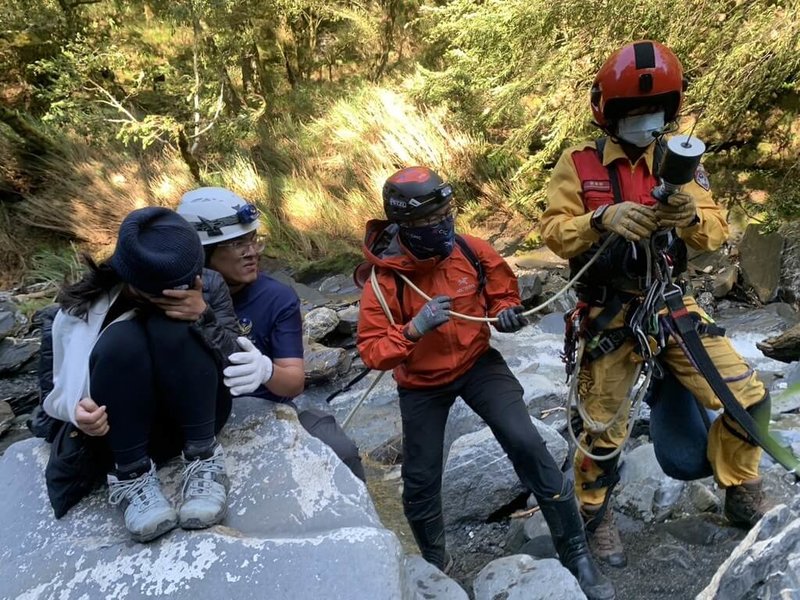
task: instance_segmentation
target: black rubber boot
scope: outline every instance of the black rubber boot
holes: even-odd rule
[[[569,491],[554,499],[538,499],[542,513],[549,527],[553,541],[561,562],[576,578],[581,588],[589,600],[614,600],[616,591],[610,580],[600,572],[590,553],[582,520],[574,496],[574,491],[570,484]]]
[[[446,574],[452,566],[453,561],[446,549],[444,525],[443,515],[439,515],[427,520],[409,521],[409,524],[423,558]]]

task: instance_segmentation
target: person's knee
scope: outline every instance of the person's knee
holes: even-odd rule
[[[149,353],[145,334],[141,324],[134,320],[116,323],[106,329],[95,343],[90,356],[90,368],[93,370],[97,368],[113,370],[118,373],[136,373],[150,364],[149,360],[144,359]]]
[[[410,521],[418,521],[427,520],[436,516],[442,512],[441,497],[441,493],[411,495],[406,493],[406,489],[404,487],[403,496],[403,507],[406,518]]]
[[[148,336],[157,348],[165,352],[185,352],[188,344],[194,344],[198,342],[198,338],[191,331],[192,322],[168,318],[162,315],[154,315],[147,319],[145,326]]]

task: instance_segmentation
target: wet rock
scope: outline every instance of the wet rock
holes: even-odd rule
[[[537,325],[543,333],[562,335],[564,335],[566,325],[564,319],[564,313],[554,312],[542,317],[537,323]]]
[[[518,282],[521,301],[524,306],[531,306],[535,304],[534,300],[542,295],[543,281],[539,273],[523,273],[518,276]]]
[[[541,511],[537,511],[530,517],[525,520],[522,529],[524,542],[519,551],[520,554],[527,554],[535,558],[557,558],[557,553],[553,543],[552,537],[548,526]]]
[[[795,361],[800,360],[800,324],[799,324],[777,336],[769,338],[757,344],[757,348],[763,352],[765,356],[788,363]]]
[[[672,567],[685,571],[691,568],[693,559],[690,553],[680,546],[668,544],[660,544],[649,551],[647,557],[661,564],[666,568]]]
[[[13,333],[17,327],[17,322],[15,316],[15,311],[6,307],[11,303],[0,303],[0,341]]]
[[[775,298],[781,278],[781,256],[784,244],[784,237],[779,233],[762,234],[760,225],[751,224],[747,228],[739,245],[740,263],[744,284],[752,289],[762,303],[766,303]]]
[[[336,312],[339,320],[337,327],[337,331],[342,334],[355,336],[357,332],[359,313],[359,306],[351,306]]]
[[[2,436],[13,424],[15,416],[8,402],[4,401],[0,401],[0,436]]]
[[[40,347],[40,340],[25,339],[6,338],[0,341],[0,376],[6,375],[18,371],[23,365],[37,354]]]
[[[510,461],[489,428],[485,428],[479,431],[462,436],[453,443],[444,469],[442,489],[444,514],[448,523],[463,521],[484,521],[493,513],[527,491],[519,480]],[[557,464],[562,464],[567,454],[567,444],[555,430],[532,418],[532,422],[542,436]]]
[[[329,303],[329,298],[317,290],[304,284],[298,282],[283,272],[275,271],[268,274],[273,278],[293,288],[299,297],[301,304],[301,309],[304,313],[315,308],[324,306]]]
[[[178,599],[232,597],[244,599],[262,597],[286,598],[409,599],[403,553],[397,537],[382,526],[364,485],[356,479],[326,445],[308,435],[298,422],[293,410],[257,399],[239,397],[234,406],[234,415],[219,439],[226,450],[231,486],[228,515],[222,525],[198,532],[177,529],[149,545],[131,543],[117,508],[109,506],[104,488],[90,495],[59,521],[54,520],[47,504],[43,473],[49,447],[40,440],[27,440],[14,445],[0,460],[0,480],[6,483],[0,490],[0,574],[4,597],[52,597],[75,598],[167,596]],[[159,471],[167,495],[173,498],[180,493],[181,464],[176,460]]]
[[[402,434],[397,434],[376,448],[369,452],[370,458],[377,462],[388,465],[394,465],[402,462],[403,457],[402,438]]]
[[[687,484],[687,493],[692,506],[699,512],[718,512],[721,506],[721,501],[706,485],[699,481],[692,481]]]
[[[793,598],[800,595],[800,498],[795,497],[792,505],[779,505],[767,513],[752,529],[718,570],[707,587],[697,596],[697,600],[709,600],[720,598],[735,600],[750,598]]]
[[[631,516],[647,522],[664,518],[669,515],[672,506],[678,502],[685,483],[673,479],[664,474],[656,458],[653,444],[644,444],[627,453],[621,473],[620,491],[617,496],[617,507]]]
[[[788,304],[776,302],[760,308],[755,309],[745,306],[733,306],[724,309],[720,308],[715,316],[715,321],[728,330],[728,335],[747,333],[758,333],[762,339],[767,336],[781,333],[800,322],[800,315]]]
[[[351,292],[359,290],[353,281],[352,277],[344,274],[340,274],[328,277],[322,281],[318,288],[319,291],[325,294],[335,294],[343,292]]]
[[[468,600],[468,595],[457,583],[445,575],[438,569],[419,556],[406,556],[405,561],[405,569],[409,590],[409,598],[416,600]]]
[[[329,380],[344,373],[349,369],[351,362],[350,356],[343,348],[329,348],[313,341],[304,348],[305,374],[306,381],[313,383]]]
[[[772,415],[788,412],[797,412],[800,408],[800,361],[788,368],[784,375],[784,378],[776,384],[772,397]]]
[[[738,268],[734,265],[729,265],[713,276],[712,291],[714,298],[721,299],[728,295],[732,290],[738,280]]]
[[[473,583],[474,599],[480,600],[577,600],[586,598],[572,574],[555,559],[536,560],[526,555],[512,555],[492,561],[481,570]]]
[[[326,336],[337,329],[339,322],[339,318],[335,310],[325,307],[310,310],[303,318],[303,333],[311,342],[317,342],[321,340]]]
[[[698,546],[709,546],[722,543],[741,535],[740,531],[729,526],[726,520],[721,515],[694,515],[666,523],[663,526],[673,537],[688,544]]]
[[[784,301],[797,304],[800,303],[800,222],[794,222],[783,225],[779,231],[785,238],[781,267],[781,295]]]

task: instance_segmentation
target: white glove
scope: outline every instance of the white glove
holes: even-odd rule
[[[252,393],[260,386],[265,384],[271,379],[273,372],[273,364],[269,357],[262,354],[247,337],[238,337],[237,342],[244,351],[231,354],[228,359],[232,364],[223,371],[225,385],[230,389],[233,396]]]

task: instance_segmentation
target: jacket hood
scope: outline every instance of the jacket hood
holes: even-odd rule
[[[364,255],[369,263],[376,266],[392,269],[405,274],[416,272],[423,272],[433,269],[442,259],[437,257],[418,259],[403,245],[399,237],[399,226],[395,223],[389,221],[376,219],[368,221],[366,228],[365,240],[362,249]]]

